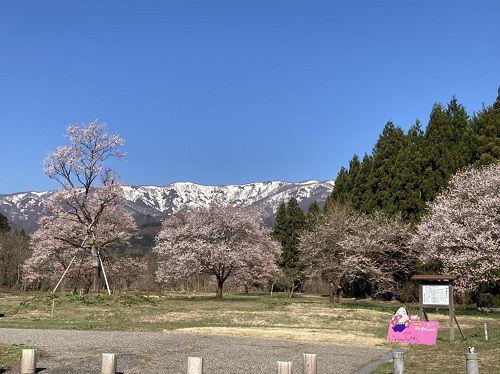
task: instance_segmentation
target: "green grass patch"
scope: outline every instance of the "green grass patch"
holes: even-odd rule
[[[24,349],[30,348],[23,345],[10,345],[0,344],[0,369],[8,369],[20,362],[23,348]]]

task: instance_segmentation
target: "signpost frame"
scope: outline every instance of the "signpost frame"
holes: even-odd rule
[[[449,340],[454,342],[454,322],[456,322],[462,337],[464,337],[457,320],[455,316],[454,300],[453,295],[453,283],[459,277],[455,275],[416,275],[411,278],[419,283],[419,308],[418,313],[420,320],[424,320],[428,321],[427,315],[424,309],[425,307],[438,308],[448,308],[449,312]],[[447,290],[448,300],[446,300],[446,292]],[[426,297],[424,299],[424,292]]]

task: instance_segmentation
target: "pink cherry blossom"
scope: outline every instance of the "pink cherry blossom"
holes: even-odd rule
[[[158,256],[158,267],[155,274],[158,281],[165,282],[188,278],[192,275],[204,273],[215,276],[217,283],[217,296],[222,297],[223,285],[226,280],[231,277],[241,283],[261,283],[278,273],[276,261],[280,253],[280,245],[271,239],[269,231],[263,227],[257,214],[251,211],[231,206],[211,206],[207,208],[191,211],[183,210],[165,220],[156,240],[155,252]]]
[[[498,281],[500,273],[500,162],[480,169],[470,168],[456,174],[450,181],[447,189],[437,196],[434,202],[428,205],[429,214],[423,217],[413,238],[412,243],[422,249],[421,260],[428,264],[433,263],[439,265],[443,273],[451,273],[460,277],[456,283],[458,291],[476,292],[482,282]]]

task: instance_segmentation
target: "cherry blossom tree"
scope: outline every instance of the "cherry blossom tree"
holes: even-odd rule
[[[421,260],[427,264],[438,264],[443,272],[459,275],[456,285],[457,290],[467,292],[477,292],[482,282],[497,281],[500,277],[500,162],[480,169],[470,168],[455,174],[450,181],[448,186],[428,207],[429,213],[423,217],[412,240],[413,244],[422,248]]]
[[[262,226],[258,215],[248,210],[230,206],[210,206],[210,207],[192,211],[183,210],[166,219],[156,239],[156,245],[154,250],[158,257],[158,267],[155,274],[158,281],[166,282],[184,279],[196,274],[209,274],[215,277],[217,284],[217,297],[222,297],[224,282],[231,277],[242,283],[247,282],[251,279],[262,281],[263,278],[270,278],[278,272],[276,262],[280,252],[280,245],[271,239],[269,231]]]
[[[24,264],[24,278],[27,283],[32,285],[43,284],[54,284],[68,268],[66,277],[75,289],[78,285],[87,291],[100,280],[95,278],[95,259],[99,268],[101,260],[110,266],[110,273],[114,274],[124,267],[116,252],[119,247],[127,243],[135,229],[135,224],[131,215],[122,208],[121,188],[116,184],[95,189],[87,196],[86,207],[88,213],[97,216],[97,212],[102,209],[97,222],[90,233],[69,202],[75,198],[74,194],[84,194],[82,190],[69,191],[65,190],[58,191],[45,202],[45,214],[38,221],[38,228],[32,238],[32,255]],[[98,257],[94,259],[93,250],[97,251]],[[101,207],[102,201],[107,201],[105,208]],[[103,195],[115,196],[110,200]],[[73,260],[71,267],[67,268]]]
[[[105,167],[105,162],[111,158],[121,158],[125,155],[118,150],[124,141],[117,135],[110,135],[105,132],[105,125],[94,120],[86,126],[71,125],[66,128],[70,145],[58,147],[56,151],[48,154],[44,162],[44,173],[61,184],[61,189],[55,193],[45,205],[46,213],[39,221],[39,228],[33,236],[33,254],[25,266],[29,279],[55,276],[57,265],[66,270],[74,256],[78,264],[69,275],[83,274],[88,277],[91,268],[90,280],[94,291],[98,291],[100,282],[100,260],[107,257],[107,250],[117,244],[126,242],[135,228],[131,215],[122,209],[122,190],[118,183],[116,174],[110,169]]]
[[[379,212],[368,214],[359,213],[344,205],[336,204],[329,207],[328,211],[312,231],[307,232],[301,237],[300,250],[308,278],[319,277],[329,282],[330,286],[330,299],[334,302],[338,301],[341,287],[361,282],[369,288],[368,293],[373,296],[381,296],[390,297],[396,294],[400,283],[408,279],[415,266],[416,255],[408,244],[411,236],[409,227],[399,218],[390,218]]]
[[[305,269],[305,275],[309,278],[320,278],[329,282],[329,297],[332,302],[337,302],[342,281],[343,265],[345,254],[344,250],[340,245],[350,225],[354,218],[354,212],[346,206],[339,204],[332,204],[319,222],[310,230],[305,232],[300,238],[299,252]]]
[[[367,294],[375,297],[390,298],[397,296],[400,286],[409,281],[416,268],[417,254],[414,248],[409,245],[411,238],[411,230],[409,225],[398,216],[390,217],[379,211],[369,214],[359,214],[354,217],[344,237],[339,244],[345,254],[342,275],[346,283],[361,283],[368,287]]]

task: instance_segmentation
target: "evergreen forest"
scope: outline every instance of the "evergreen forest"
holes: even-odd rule
[[[494,103],[471,115],[465,109],[454,96],[447,105],[436,103],[433,107],[425,130],[418,119],[406,132],[399,126],[391,122],[387,122],[371,152],[364,154],[361,158],[355,153],[347,166],[341,168],[336,178],[334,188],[327,203],[335,201],[349,204],[353,208],[362,212],[369,213],[379,210],[391,216],[399,213],[407,221],[417,223],[426,210],[426,204],[434,199],[439,192],[443,190],[451,176],[460,170],[470,165],[483,166],[500,160],[500,91]]]

